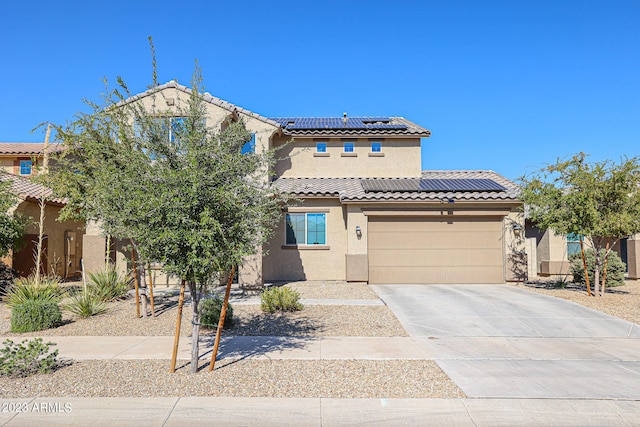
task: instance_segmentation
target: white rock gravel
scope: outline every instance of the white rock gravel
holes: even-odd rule
[[[272,361],[246,360],[227,362],[219,360],[213,373],[209,373],[206,367],[196,375],[190,375],[188,366],[183,366],[173,374],[168,373],[169,361],[78,361],[51,374],[41,374],[18,380],[0,378],[0,396],[6,398],[31,397],[120,397],[181,396],[272,397],[396,398],[442,398],[465,397],[433,361],[411,361],[405,360],[383,361],[357,360],[316,361],[306,360],[276,360]]]

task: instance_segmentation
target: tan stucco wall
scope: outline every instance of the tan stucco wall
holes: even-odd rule
[[[82,249],[83,241],[84,223],[73,221],[67,221],[61,222],[57,221],[61,207],[51,205],[47,205],[45,212],[44,233],[47,237],[47,252],[48,268],[50,273],[55,272],[57,276],[65,277],[65,263],[69,263],[66,270],[67,276],[74,276],[80,269],[80,260],[83,255]],[[21,214],[28,218],[30,223],[26,230],[26,234],[38,234],[38,224],[40,216],[40,208],[37,203],[29,201],[24,201],[17,207],[16,212]],[[75,239],[74,246],[70,251],[76,253],[71,256],[65,248],[65,232],[75,232]]]
[[[275,175],[285,177],[421,177],[421,154],[419,138],[386,138],[381,140],[383,157],[371,152],[371,139],[367,138],[354,139],[350,138],[304,138],[296,137],[293,141],[278,151],[278,157],[283,158],[275,165]],[[346,141],[354,142],[354,155],[343,156],[343,143]],[[316,153],[316,142],[327,142],[327,156]],[[278,147],[291,138],[284,136],[276,136],[273,142]]]
[[[283,216],[275,231],[275,235],[264,248],[269,253],[263,259],[263,274],[265,282],[280,280],[345,280],[345,255],[347,251],[347,242],[346,217],[342,206],[337,199],[306,199],[302,204],[290,210],[299,212],[309,208],[315,208],[326,209],[327,216],[326,233],[326,249],[315,249],[314,246],[294,248],[283,248],[285,241],[285,220]]]
[[[367,281],[368,225],[368,216],[372,210],[413,211],[435,211],[442,210],[442,204],[438,203],[412,204],[408,203],[348,204],[341,206],[338,199],[305,199],[297,209],[327,209],[327,242],[330,250],[296,249],[281,249],[284,242],[284,218],[280,221],[275,237],[266,248],[270,254],[263,259],[263,269],[265,281],[286,280],[334,280]],[[494,210],[506,212],[502,218],[503,230],[504,276],[506,281],[524,280],[527,275],[527,259],[525,249],[524,220],[516,204],[494,203],[457,204],[454,210],[467,210],[471,211]],[[513,224],[517,224],[523,229],[520,233],[514,232]],[[357,225],[362,230],[361,237],[356,232]]]

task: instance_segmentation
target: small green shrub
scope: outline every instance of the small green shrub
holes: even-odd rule
[[[51,301],[31,300],[12,307],[11,322],[11,332],[29,332],[52,328],[58,326],[62,320],[62,315],[57,303]]]
[[[624,278],[626,267],[616,252],[612,251],[609,254],[609,259],[607,265],[606,287],[612,287],[624,285]],[[574,283],[585,285],[586,283],[582,258],[580,253],[578,253],[570,256],[570,268],[573,278]],[[585,251],[585,255],[590,282],[592,284],[594,283],[595,273],[595,258],[593,249],[589,249]],[[603,268],[601,265],[600,272],[600,283],[602,283],[603,273]],[[601,260],[604,261],[604,250],[601,250]]]
[[[56,344],[49,342],[44,344],[42,338],[37,338],[33,340],[24,340],[19,345],[8,339],[3,342],[4,346],[0,351],[0,375],[11,377],[24,377],[38,373],[50,373],[57,365],[57,361],[58,349],[50,353],[49,347]]]
[[[218,295],[213,297],[204,299],[200,302],[201,324],[204,328],[213,329],[217,328],[220,319],[220,315],[224,301]],[[225,328],[231,326],[233,322],[233,309],[231,304],[229,303],[227,307],[224,324]]]
[[[81,317],[86,318],[106,312],[107,307],[101,295],[93,293],[90,291],[86,292],[78,292],[72,295],[64,305],[64,309]]]
[[[272,313],[278,311],[284,312],[291,311],[298,311],[303,309],[303,305],[299,301],[300,296],[299,293],[289,288],[283,287],[271,287],[273,288],[268,288],[263,291],[261,297],[261,307],[262,311]]]
[[[65,293],[58,280],[54,278],[44,277],[40,277],[40,283],[36,285],[36,279],[33,275],[26,278],[20,278],[16,279],[12,286],[10,286],[4,298],[9,307],[13,307],[29,301],[43,301],[57,303],[61,301]]]
[[[0,296],[5,295],[7,291],[13,283],[14,279],[17,277],[17,273],[10,267],[1,261],[0,262]]]
[[[133,279],[119,273],[113,268],[108,267],[104,270],[92,273],[89,273],[89,277],[88,284],[91,288],[92,293],[100,297],[101,300],[107,302],[123,298],[127,293],[131,287]]]

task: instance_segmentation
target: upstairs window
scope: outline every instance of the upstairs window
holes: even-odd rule
[[[326,244],[326,213],[286,213],[286,245],[322,245]]]
[[[241,151],[242,154],[255,153],[255,149],[256,139],[255,133],[251,133],[251,139],[242,146]]]
[[[343,152],[346,153],[353,153],[354,151],[354,142],[344,142],[343,147]]]
[[[371,152],[375,153],[379,153],[381,152],[382,144],[381,142],[372,142],[371,145]]]
[[[31,175],[32,173],[32,161],[30,160],[20,160],[20,161],[19,165],[20,169],[19,171],[20,175]]]
[[[319,153],[326,153],[327,151],[327,143],[325,142],[320,142],[316,143],[316,152]]]

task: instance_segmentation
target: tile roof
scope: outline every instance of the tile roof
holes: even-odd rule
[[[204,101],[224,109],[230,112],[235,112],[244,114],[271,125],[277,128],[280,128],[279,123],[258,114],[245,109],[218,98],[211,95],[206,91],[203,95]],[[179,84],[174,79],[168,82],[131,97],[123,101],[122,103],[129,103],[161,91],[168,88],[173,88],[189,95],[192,93],[192,89],[186,86]]]
[[[293,136],[358,136],[363,137],[372,136],[397,135],[401,136],[426,137],[431,135],[430,131],[402,117],[367,117],[324,117],[320,118],[300,117],[280,117],[271,119],[281,125],[285,134]]]
[[[0,155],[38,155],[43,153],[44,147],[44,143],[29,143],[7,142],[0,142]],[[60,144],[54,143],[50,143],[48,149],[50,153],[60,152],[63,148]]]
[[[278,178],[273,184],[282,191],[289,192],[300,197],[339,197],[342,202],[419,202],[440,201],[444,199],[449,199],[465,201],[518,201],[518,186],[513,182],[492,171],[472,170],[461,170],[441,171],[431,170],[422,172],[422,179],[455,180],[490,180],[502,187],[504,190],[480,191],[387,191],[365,192],[361,181],[366,180],[384,181],[392,187],[398,184],[397,188],[401,188],[417,178]]]
[[[32,180],[3,172],[0,172],[0,180],[5,181],[11,181],[13,190],[21,199],[39,199],[43,193],[49,202],[54,204],[65,205],[68,201],[63,198],[50,198],[53,193],[53,191],[49,188],[34,182]]]

